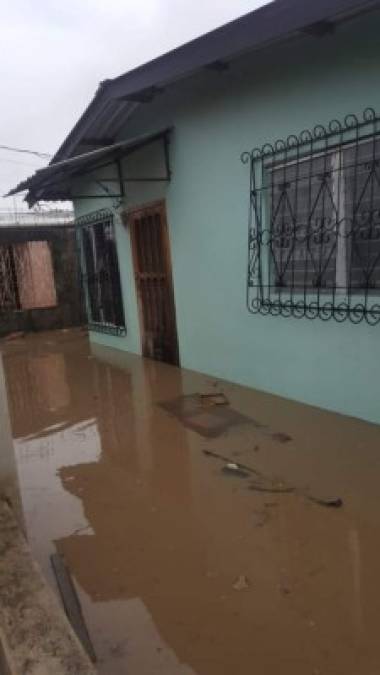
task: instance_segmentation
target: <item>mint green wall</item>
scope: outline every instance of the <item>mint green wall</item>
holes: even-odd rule
[[[380,113],[380,17],[378,13],[344,25],[335,36],[321,39],[301,38],[296,42],[241,60],[224,73],[205,72],[163,93],[152,103],[140,108],[137,115],[128,122],[120,139],[174,124],[175,129],[170,148],[173,177],[169,186],[142,184],[129,187],[125,204],[127,208],[162,197],[166,197],[173,266],[174,286],[181,362],[183,366],[301,401],[380,423],[380,327],[353,324],[253,316],[248,313],[245,303],[247,253],[248,169],[239,162],[241,152],[321,123],[327,123],[334,117],[341,119],[349,112],[360,114],[365,107],[372,106]],[[140,339],[128,232],[119,224],[117,232],[128,333],[127,338],[113,338],[92,334],[93,341],[140,353]],[[130,158],[125,169],[150,172],[158,167],[159,151],[152,147]],[[93,201],[77,205],[78,212],[95,208]]]
[[[89,174],[86,178],[76,182],[74,192],[78,195],[91,195],[99,198],[74,200],[75,214],[77,218],[98,209],[107,208],[111,209],[114,213],[115,232],[118,251],[121,282],[124,302],[124,309],[127,328],[127,336],[119,337],[92,332],[89,337],[96,343],[141,354],[141,343],[139,321],[129,233],[121,220],[121,210],[114,199],[104,197],[104,193],[94,181],[101,178],[117,178],[116,167],[108,167]],[[123,160],[123,172],[134,177],[146,176],[148,170],[150,178],[162,175],[164,170],[161,143],[155,143]],[[133,200],[132,194],[128,194],[128,199],[125,200],[125,207],[129,208],[138,204],[165,198],[167,189],[165,184],[155,183],[148,185],[137,183],[133,189]],[[106,183],[109,189],[119,194],[119,185]]]

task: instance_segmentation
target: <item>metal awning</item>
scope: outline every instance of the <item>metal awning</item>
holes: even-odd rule
[[[25,199],[30,206],[41,200],[69,200],[80,197],[72,193],[72,181],[74,177],[82,176],[91,171],[116,163],[118,164],[118,171],[120,171],[120,159],[138,150],[159,140],[163,140],[163,145],[166,170],[166,175],[161,178],[153,178],[149,177],[136,179],[132,178],[123,178],[119,172],[120,188],[121,195],[107,195],[111,196],[123,196],[123,183],[134,180],[149,181],[165,181],[170,179],[170,170],[168,160],[168,138],[171,128],[166,128],[154,133],[142,135],[95,150],[58,162],[51,164],[46,167],[36,171],[34,175],[22,182],[5,196],[11,196],[24,191],[29,191]]]

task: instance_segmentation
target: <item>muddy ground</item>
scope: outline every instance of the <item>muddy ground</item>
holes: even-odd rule
[[[380,621],[379,538],[380,427],[305,406],[197,374],[111,350],[90,347],[85,333],[75,330],[31,336],[1,343],[19,480],[27,533],[33,550],[51,584],[55,584],[49,557],[56,551],[63,555],[73,578],[97,657],[99,672],[104,675],[279,675],[376,675],[380,670],[378,627]],[[226,400],[198,396],[224,393]]]

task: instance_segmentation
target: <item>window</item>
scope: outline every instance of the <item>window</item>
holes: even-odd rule
[[[13,246],[11,245],[0,245],[0,310],[11,309],[11,310],[20,309],[20,302],[18,288],[16,269]]]
[[[51,250],[48,241],[31,241],[20,243],[16,243],[0,246],[0,309],[21,310],[51,308],[57,306],[57,298]]]
[[[112,213],[106,210],[101,210],[77,220],[77,224],[80,229],[80,236],[83,277],[83,283],[86,297],[89,328],[92,330],[120,335],[126,333],[117,251],[115,237],[113,217]]]
[[[242,156],[243,161],[251,164],[251,187],[249,237],[248,302],[249,311],[288,316],[343,320],[348,318],[357,323],[364,319],[372,325],[380,321],[380,210],[380,139],[378,127],[379,120],[373,110],[366,110],[361,122],[354,116],[348,116],[343,124],[333,121],[328,128],[316,127],[313,132],[304,132],[298,137],[291,137]]]

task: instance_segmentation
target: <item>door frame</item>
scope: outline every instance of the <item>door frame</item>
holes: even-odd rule
[[[164,255],[164,259],[169,296],[172,307],[172,324],[173,338],[175,341],[175,357],[172,365],[180,366],[177,323],[172,266],[172,261],[169,234],[166,205],[166,201],[163,199],[149,202],[125,210],[123,216],[123,221],[129,230],[133,264],[133,268],[139,320],[140,338],[142,353],[143,357],[150,357],[147,353],[145,337],[144,312],[141,296],[138,286],[138,271],[139,267],[138,263],[137,246],[135,231],[134,217],[149,215],[153,209],[161,210],[161,224],[162,240]]]

